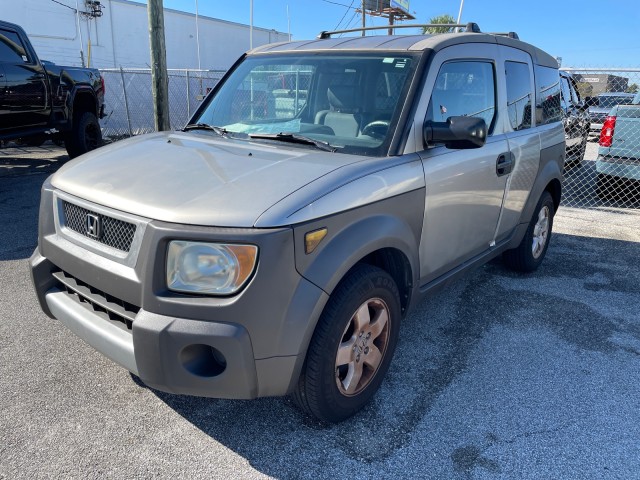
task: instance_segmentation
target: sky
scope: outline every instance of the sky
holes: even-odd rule
[[[541,48],[555,57],[562,57],[562,67],[640,68],[640,0],[464,0],[461,23],[474,22],[485,32],[516,31],[522,40]],[[253,26],[291,33],[293,40],[313,39],[320,31],[358,27],[362,19],[355,10],[362,1],[356,0],[253,0]],[[250,19],[250,0],[198,0],[198,14],[249,25]],[[410,0],[410,10],[417,19],[410,23],[427,23],[431,17],[447,14],[457,18],[461,0]],[[163,0],[164,7],[195,13],[196,0]],[[367,16],[367,25],[385,25],[386,19]],[[290,31],[287,15],[287,6],[289,11]]]

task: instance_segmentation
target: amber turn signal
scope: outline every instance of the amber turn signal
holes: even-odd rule
[[[328,233],[327,228],[324,228],[309,232],[305,234],[305,253],[309,254],[313,252]]]

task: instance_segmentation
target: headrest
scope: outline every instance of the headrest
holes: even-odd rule
[[[355,86],[336,85],[328,87],[327,93],[328,99],[332,109],[341,112],[355,111],[358,106],[356,95],[357,92]]]

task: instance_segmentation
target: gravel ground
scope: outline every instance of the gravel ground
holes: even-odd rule
[[[424,300],[405,321],[390,373],[372,404],[355,417],[337,426],[321,425],[303,416],[285,399],[232,401],[176,396],[151,390],[41,313],[30,283],[27,261],[36,244],[39,188],[46,177],[38,172],[54,170],[66,158],[61,150],[50,146],[46,152],[35,149],[19,151],[0,150],[0,389],[0,478],[140,478],[153,477],[314,479],[318,478],[579,479],[640,479],[640,210],[611,208],[561,208],[555,220],[555,234],[543,266],[534,275],[520,276],[506,270],[497,260],[441,292]]]

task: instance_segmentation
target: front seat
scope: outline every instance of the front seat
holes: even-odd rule
[[[315,119],[315,123],[325,125],[332,128],[336,136],[351,137],[356,137],[359,132],[361,116],[359,112],[359,107],[357,99],[357,91],[354,86],[334,85],[327,88],[327,96],[331,110],[324,110],[317,113]]]

